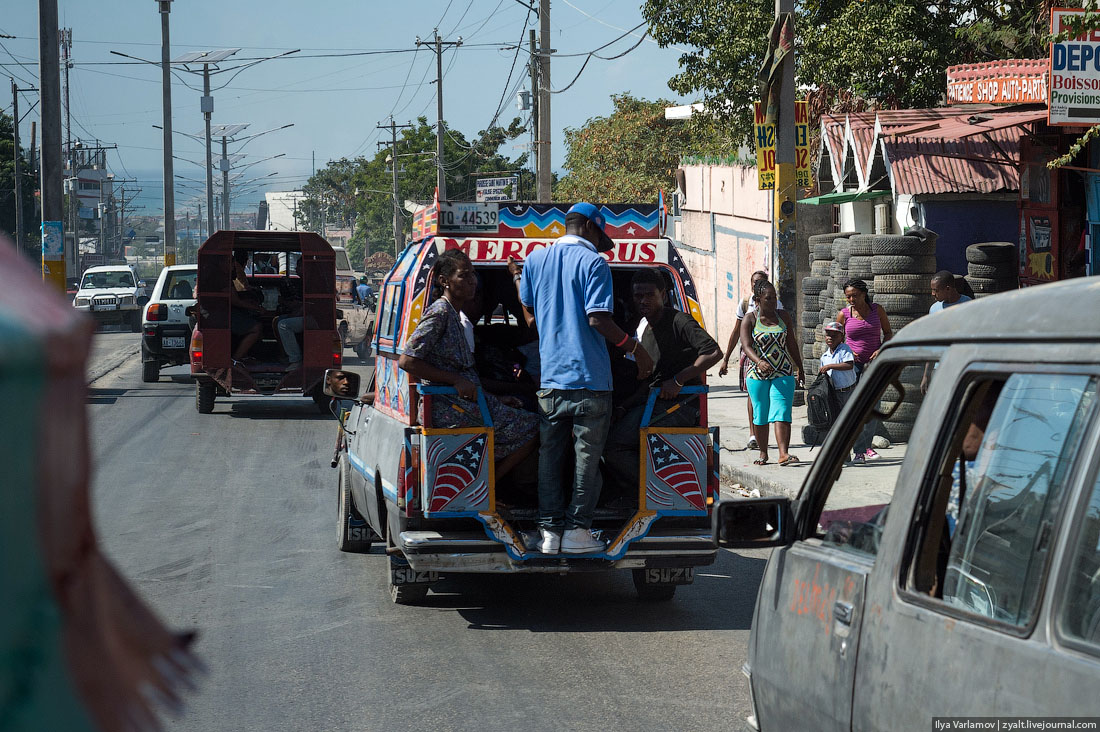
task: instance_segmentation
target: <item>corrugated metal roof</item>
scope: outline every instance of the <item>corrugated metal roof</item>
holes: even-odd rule
[[[1047,116],[1046,108],[992,113],[979,113],[942,120],[933,125],[916,125],[896,130],[891,134],[908,137],[944,139],[961,139],[1011,127],[1045,120]]]
[[[845,119],[844,115],[838,115],[822,114],[821,119],[822,141],[828,151],[834,179],[838,181],[842,180],[842,167],[846,149],[844,137]]]
[[[1023,133],[1018,127],[990,131],[984,138],[884,137],[882,145],[890,167],[894,194],[983,193],[1019,190],[1019,177],[1017,163],[1019,156],[1019,142]]]

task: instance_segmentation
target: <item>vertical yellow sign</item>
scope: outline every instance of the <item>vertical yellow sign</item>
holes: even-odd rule
[[[754,105],[754,135],[758,172],[758,189],[763,190],[775,189],[776,164],[775,155],[775,132],[774,125],[764,125],[765,111],[758,101]],[[806,101],[795,101],[795,129],[796,159],[795,164],[796,186],[801,187],[811,187],[813,182],[810,166],[808,132],[808,107]]]

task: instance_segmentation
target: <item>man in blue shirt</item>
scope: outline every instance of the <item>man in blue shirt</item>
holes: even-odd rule
[[[955,275],[947,270],[941,270],[933,275],[931,279],[931,291],[936,301],[929,309],[929,314],[933,314],[954,305],[970,301],[971,298],[958,292],[955,285]]]
[[[527,324],[540,330],[541,390],[537,393],[540,416],[539,503],[540,551],[547,554],[601,552],[606,546],[592,535],[590,528],[602,485],[599,465],[612,417],[612,377],[606,341],[635,355],[640,380],[651,375],[654,365],[649,353],[613,322],[614,300],[610,268],[600,253],[611,250],[613,243],[604,230],[604,217],[595,205],[580,202],[566,211],[566,234],[548,247],[530,254],[523,269],[510,257],[508,267],[517,285]],[[567,506],[563,488],[566,484],[562,463],[571,441],[576,456],[571,495]]]
[[[356,288],[356,295],[357,293],[359,303],[364,306],[367,306],[369,302],[369,298],[373,298],[373,291],[368,282],[367,277],[363,276]]]

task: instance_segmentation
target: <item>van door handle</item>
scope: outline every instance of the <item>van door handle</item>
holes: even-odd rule
[[[833,615],[835,620],[841,624],[850,626],[852,622],[854,609],[852,604],[845,602],[839,601],[834,604]]]

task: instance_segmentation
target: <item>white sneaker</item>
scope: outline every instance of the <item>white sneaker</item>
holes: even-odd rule
[[[538,551],[544,554],[559,554],[562,538],[560,534],[544,528],[540,528],[541,539],[537,544]]]
[[[562,553],[587,553],[603,551],[606,547],[603,541],[596,539],[589,529],[574,528],[566,530],[561,540],[560,546]]]

